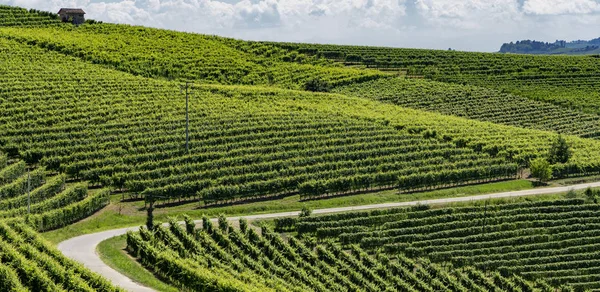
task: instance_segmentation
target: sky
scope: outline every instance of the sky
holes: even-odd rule
[[[463,50],[470,51],[498,51],[502,43],[525,39],[532,39],[544,41],[590,39],[600,37],[600,0],[240,0],[0,0],[0,4],[4,4],[57,12],[61,7],[82,8],[87,12],[86,17],[107,22],[131,24],[232,37],[240,39],[401,47]]]

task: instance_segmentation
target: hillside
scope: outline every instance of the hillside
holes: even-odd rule
[[[416,78],[423,78],[435,81],[465,85],[472,85],[500,91],[531,99],[550,103],[577,111],[596,114],[600,113],[600,97],[596,88],[600,86],[599,63],[597,56],[544,56],[450,51],[415,49],[307,44],[283,43],[264,43],[274,47],[283,48],[312,56],[320,56],[354,68],[361,67],[376,69]]]
[[[49,53],[11,41],[4,41],[3,46],[10,48],[6,58],[32,61],[14,63],[20,74],[4,79],[4,97],[7,102],[3,103],[4,124],[1,139],[3,147],[9,154],[22,156],[28,163],[41,163],[50,169],[64,171],[69,175],[113,187],[177,198],[200,198],[209,202],[294,192],[307,181],[325,182],[335,178],[359,176],[364,181],[363,185],[346,185],[324,191],[334,193],[357,189],[392,186],[404,167],[415,168],[427,173],[438,171],[444,163],[467,169],[482,167],[502,166],[500,172],[487,174],[490,170],[465,176],[462,180],[503,178],[517,167],[501,157],[494,158],[488,154],[442,140],[446,125],[454,118],[432,115],[431,119],[407,119],[402,113],[412,116],[424,114],[353,98],[256,87],[234,87],[207,85],[194,87],[190,112],[190,153],[185,152],[185,100],[179,92],[178,83],[146,79],[104,69],[54,53]],[[53,81],[37,79],[36,74],[47,74],[40,67],[52,68]],[[468,132],[469,122],[458,119],[454,131]],[[33,95],[22,87],[26,84],[32,88],[45,88],[44,95]],[[428,129],[439,132],[439,137],[424,137],[422,132]],[[85,79],[69,74],[70,69],[87,72]],[[44,100],[44,106],[32,111],[28,105]],[[31,124],[28,117],[36,117],[36,122]],[[545,148],[542,142],[531,147]],[[499,131],[519,130],[499,128]],[[394,116],[385,115],[389,110]]]
[[[496,90],[476,86],[447,83],[417,79],[406,79],[390,78],[339,87],[333,91],[347,95],[365,97],[392,103],[404,107],[430,111],[472,119],[519,127],[551,131],[564,134],[596,139],[600,136],[600,119],[598,115],[585,113],[551,104],[530,99]]]
[[[0,6],[0,165],[0,288],[37,291],[116,290],[111,284],[61,255],[36,232],[65,233],[69,236],[146,222],[146,228],[126,235],[112,256],[124,256],[120,263],[153,279],[183,290],[270,291],[580,291],[600,288],[596,278],[597,190],[559,194],[528,198],[528,202],[499,201],[480,207],[467,202],[460,206],[430,206],[315,217],[305,208],[301,217],[261,223],[261,229],[243,220],[231,226],[222,215],[215,227],[207,217],[199,229],[188,219],[185,229],[174,222],[161,228],[154,220],[154,207],[159,208],[161,218],[189,213],[244,215],[248,212],[289,211],[284,205],[323,202],[331,207],[355,205],[381,195],[383,202],[462,196],[467,185],[475,195],[567,182],[527,179],[539,160],[550,162],[545,171],[555,179],[591,181],[600,173],[600,58],[593,56],[542,56],[368,47],[243,41],[221,37],[91,21],[79,26],[59,22],[53,13]],[[566,151],[565,160],[554,159],[552,152]]]
[[[245,291],[341,291],[350,290],[383,291],[475,291],[506,291],[511,290],[540,291],[550,286],[543,281],[527,281],[518,276],[505,276],[499,273],[485,273],[481,270],[469,267],[455,268],[433,263],[424,258],[410,258],[399,255],[393,260],[382,252],[373,257],[356,245],[350,247],[348,252],[332,242],[316,244],[305,243],[293,237],[288,242],[277,234],[263,227],[261,235],[247,226],[247,221],[240,221],[241,230],[237,230],[222,220],[217,227],[206,219],[201,229],[196,229],[193,222],[187,222],[185,229],[174,222],[153,232],[142,229],[140,234],[128,233],[127,237],[128,247],[134,255],[138,256],[144,265],[165,277],[179,287],[191,289],[201,289],[209,282],[213,290],[237,289]],[[160,267],[154,264],[166,260],[172,265]],[[186,277],[173,277],[174,271]]]
[[[6,72],[21,72],[5,76],[3,82],[3,122],[0,144],[7,153],[20,156],[29,163],[40,163],[49,169],[63,172],[72,177],[138,193],[158,195],[165,198],[199,198],[208,203],[296,192],[313,196],[365,189],[398,186],[398,177],[410,174],[428,175],[448,168],[471,170],[450,181],[443,180],[428,183],[432,185],[449,183],[459,184],[482,179],[503,179],[516,173],[517,162],[521,164],[547,150],[555,133],[498,125],[414,110],[363,99],[331,94],[319,94],[270,88],[211,85],[194,86],[190,109],[190,153],[185,152],[185,99],[179,92],[179,83],[137,77],[93,65],[74,58],[4,39]],[[598,171],[595,166],[600,157],[598,141],[574,137],[568,137],[573,146],[574,157],[566,168],[556,168],[558,176]],[[84,78],[71,74],[73,70],[87,73]],[[31,111],[31,104],[44,103]],[[49,79],[39,78],[40,74],[53,76]]]
[[[3,5],[0,5],[0,27],[9,27],[13,26],[20,27],[25,27],[56,26],[61,24],[61,23],[57,14],[44,11],[40,11],[33,9],[29,10],[22,8]]]
[[[220,37],[191,34],[140,27],[108,24],[98,24],[78,27],[63,26],[59,27],[19,28],[5,28],[0,30],[3,37],[82,59],[88,62],[112,68],[139,76],[172,80],[193,80],[207,83],[257,85],[273,85],[284,88],[295,89],[304,89],[304,85],[311,79],[316,78],[324,81],[333,86],[384,77],[383,73],[373,70],[348,69],[324,60],[317,62],[306,55],[289,53],[285,50],[259,47],[251,49],[247,44]]]
[[[403,254],[411,258],[427,257],[431,262],[440,264],[449,263],[460,269],[471,266],[488,271],[500,271],[503,275],[516,273],[529,280],[543,279],[556,287],[566,283],[577,291],[586,291],[600,288],[597,276],[598,248],[597,225],[598,204],[590,204],[578,199],[567,200],[495,204],[474,207],[393,209],[382,211],[348,213],[299,219],[292,227],[301,234],[314,236],[322,240],[326,238],[338,241],[346,248],[358,245],[363,249],[391,255]],[[505,288],[500,290],[513,291]]]
[[[570,63],[583,67],[571,77],[592,76],[599,65],[593,58],[514,56],[491,54],[298,44],[246,42],[225,38],[122,25],[92,23],[76,27],[66,24],[0,28],[1,60],[3,64],[0,148],[10,156],[98,185],[126,192],[132,197],[147,196],[169,201],[175,199],[200,200],[208,204],[299,194],[301,199],[390,188],[411,189],[514,178],[518,167],[527,167],[531,159],[544,155],[558,134],[565,134],[574,155],[568,163],[554,165],[554,177],[597,174],[600,157],[598,141],[590,139],[598,136],[598,117],[567,106],[555,105],[487,85],[485,76],[514,76],[564,72]],[[185,148],[185,99],[180,90],[180,81],[195,81],[191,88],[189,153]],[[427,73],[427,78],[440,81],[408,80],[378,70],[385,66],[406,66],[404,74]],[[339,63],[340,58],[365,65],[374,69],[350,68]],[[593,107],[593,94],[575,101]],[[314,94],[302,89],[332,91],[338,94]],[[594,78],[582,77],[575,87],[579,88]],[[511,91],[522,91],[524,86],[511,86]],[[451,74],[459,69],[465,74]]]
[[[526,40],[507,43],[503,44],[500,50],[501,53],[536,54],[561,55],[581,55],[600,54],[600,38],[596,38],[588,41],[580,40],[567,42],[565,41],[557,41],[553,43]]]

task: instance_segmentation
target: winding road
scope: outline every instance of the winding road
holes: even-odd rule
[[[91,270],[100,274],[111,281],[116,285],[130,291],[154,291],[135,282],[111,268],[102,261],[96,251],[98,244],[103,241],[113,237],[125,234],[130,230],[135,231],[139,227],[131,227],[105,231],[97,233],[78,236],[62,242],[58,245],[58,249],[68,257],[81,263]],[[517,197],[567,192],[570,190],[578,190],[585,189],[589,187],[600,187],[600,182],[595,182],[562,187],[543,188],[472,196],[404,202],[367,205],[348,207],[331,208],[314,210],[312,214],[322,214],[342,212],[400,207],[412,206],[420,204],[441,204],[482,200],[500,198]],[[262,214],[228,218],[229,221],[236,221],[243,217],[249,220],[278,218],[283,217],[298,216],[301,211],[294,211],[292,212],[287,212],[267,214]],[[201,222],[201,219],[195,222]]]

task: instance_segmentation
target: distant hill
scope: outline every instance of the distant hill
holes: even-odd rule
[[[600,38],[596,38],[588,41],[582,40],[567,42],[563,40],[558,40],[553,43],[536,41],[534,40],[524,40],[515,42],[505,43],[503,44],[500,50],[501,53],[537,54],[556,54],[577,55],[600,54]]]

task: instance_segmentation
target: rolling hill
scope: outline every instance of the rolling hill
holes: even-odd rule
[[[202,209],[296,196],[300,201],[396,189],[399,197],[414,192],[520,178],[535,158],[547,158],[554,142],[564,138],[571,154],[568,161],[552,161],[553,178],[581,177],[600,174],[600,98],[598,94],[600,59],[592,56],[535,56],[389,48],[260,42],[90,21],[78,27],[59,22],[54,14],[0,5],[0,215],[1,285],[16,290],[116,290],[109,283],[60,255],[35,232],[60,228],[92,215],[106,205],[162,201],[166,213],[190,202]],[[215,227],[206,219],[201,230],[188,223],[185,231],[173,222],[169,227],[153,226],[127,235],[128,252],[162,279],[184,289],[342,291],[352,290],[463,291],[568,291],[600,288],[594,273],[598,207],[591,196],[587,200],[550,197],[531,203],[497,203],[483,209],[471,206],[396,210],[294,219],[293,233],[278,235],[265,226],[260,233],[240,222],[241,229],[222,223]]]

